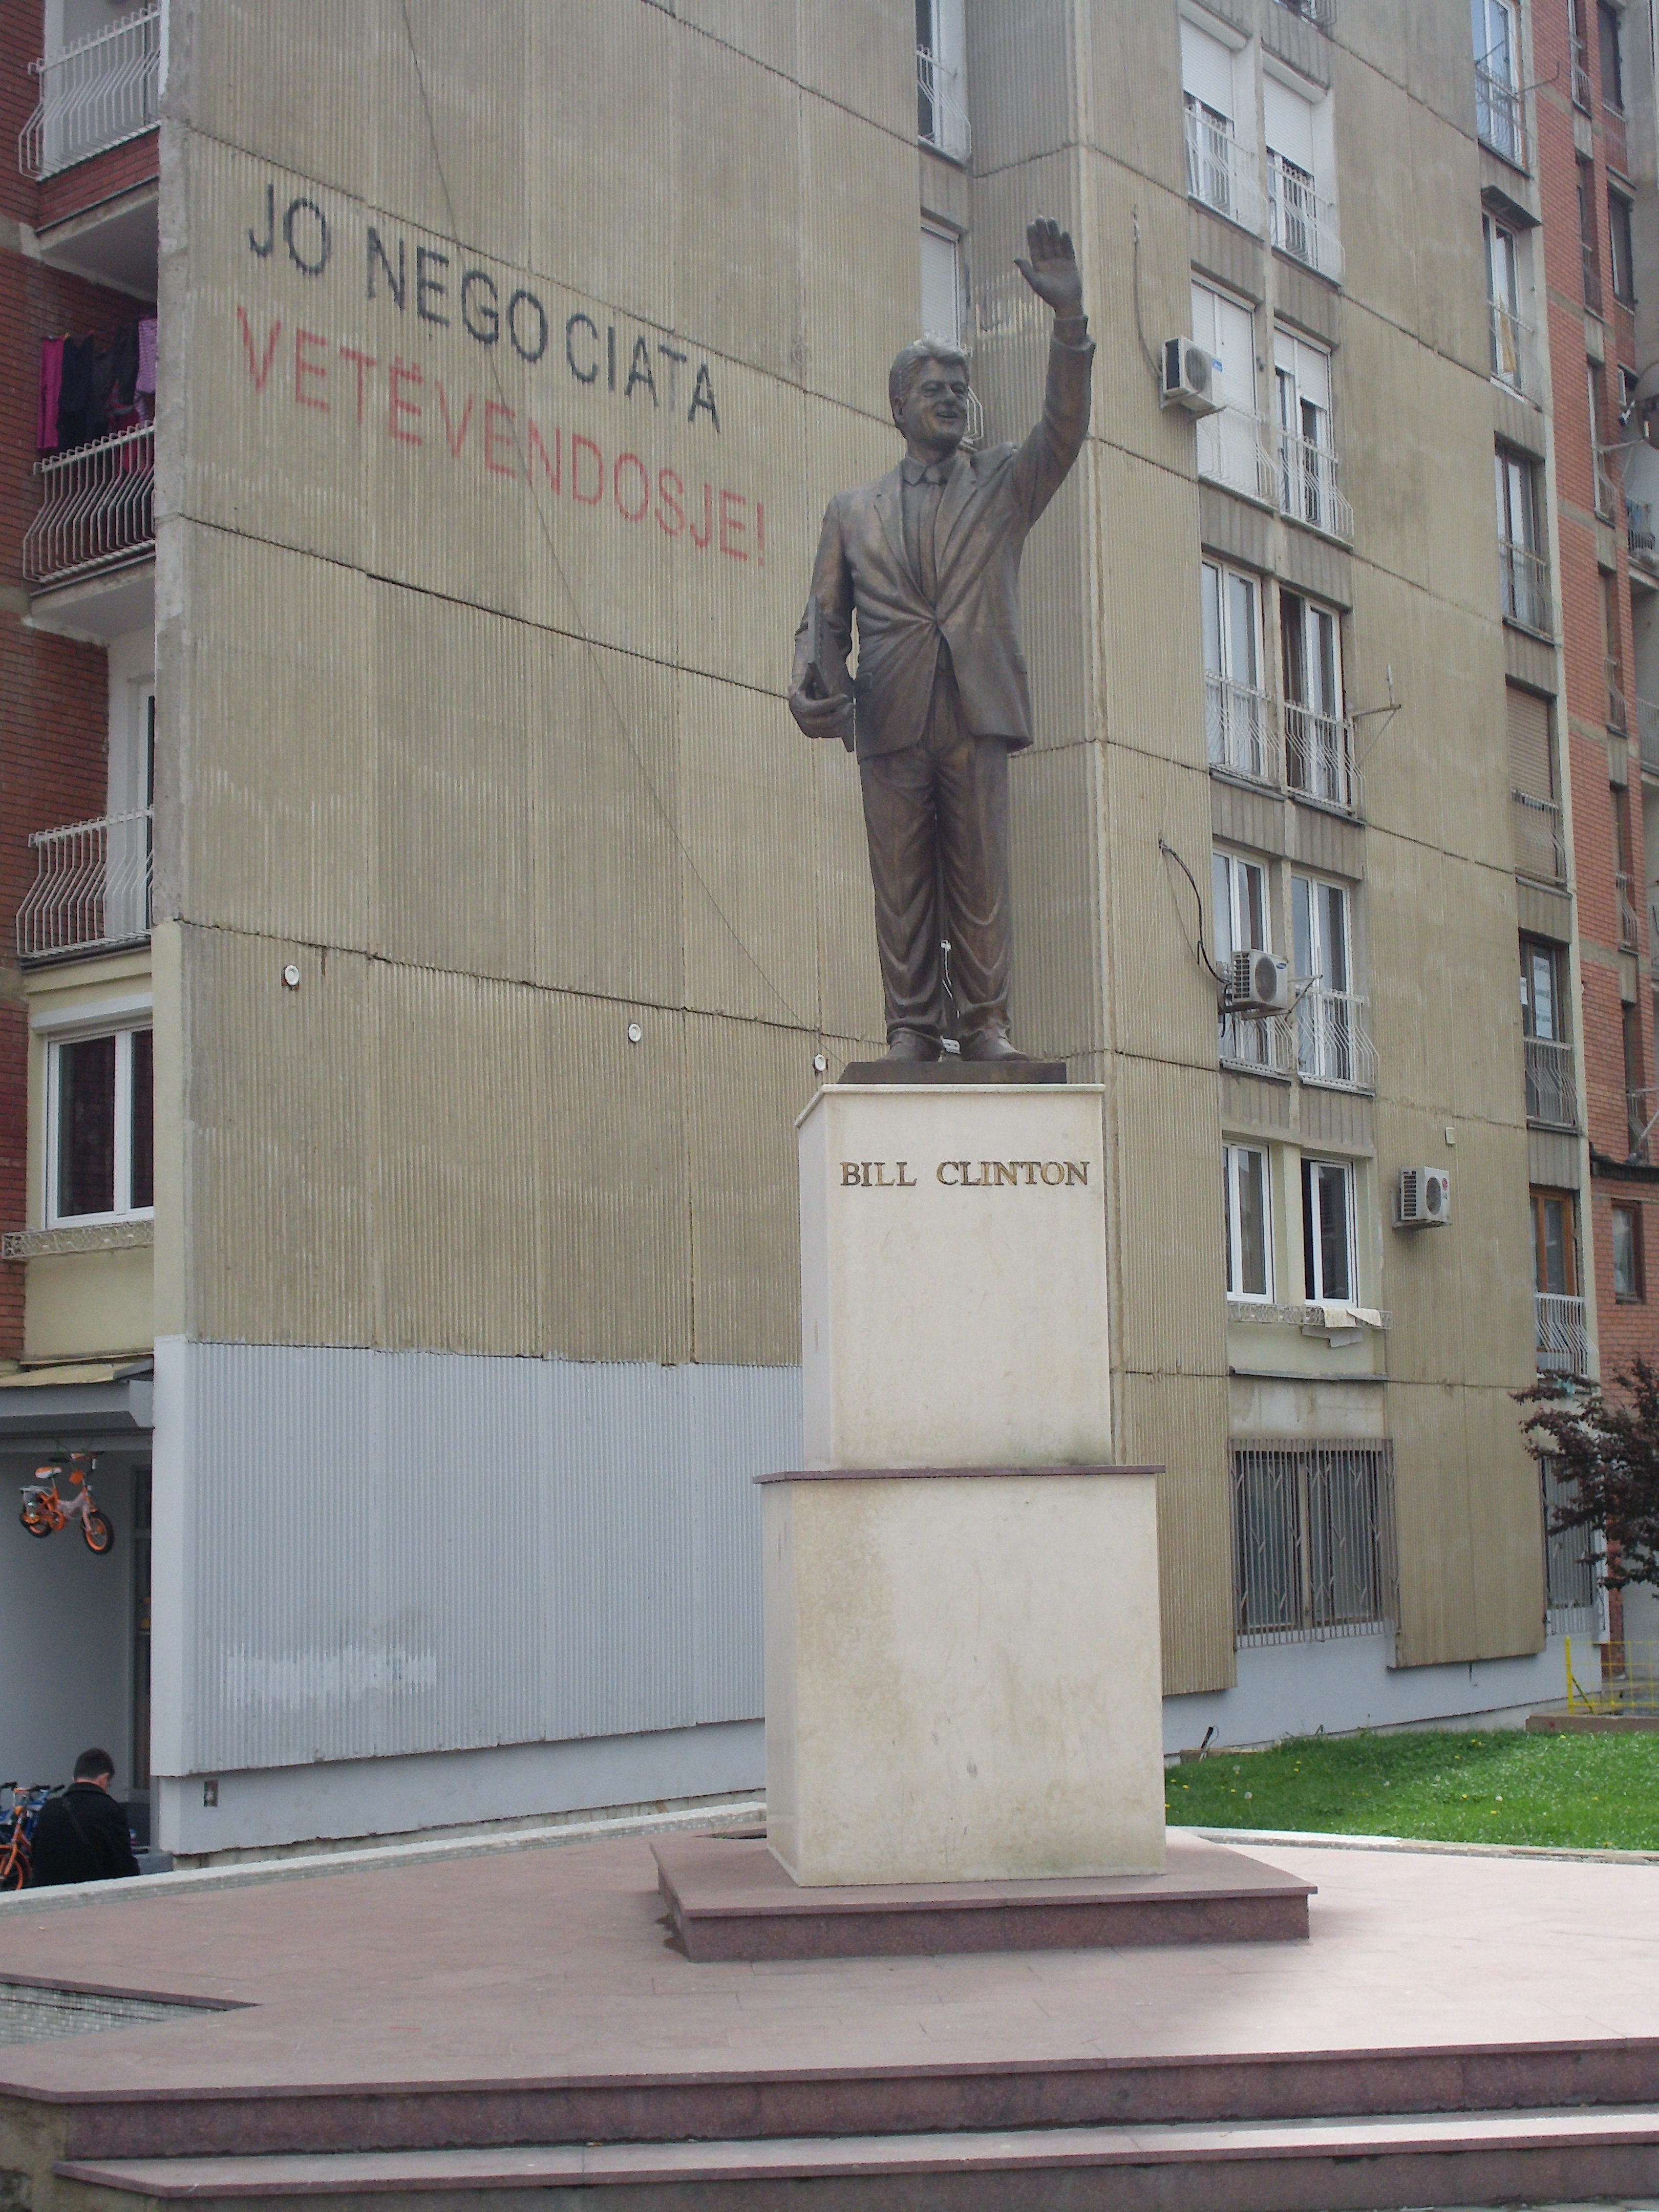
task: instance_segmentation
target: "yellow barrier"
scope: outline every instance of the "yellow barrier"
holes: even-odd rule
[[[1588,1688],[1575,1677],[1572,1638],[1563,1638],[1567,1711],[1607,1715],[1659,1716],[1659,1642],[1624,1640],[1588,1647],[1599,1662],[1599,1682]]]

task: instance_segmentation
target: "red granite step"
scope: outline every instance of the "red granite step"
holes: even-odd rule
[[[1463,2206],[1647,2193],[1659,2185],[1659,2107],[1617,2111],[1479,2113],[1264,2124],[643,2144],[532,2146],[374,2154],[63,2161],[58,2181],[162,2203],[185,2199],[209,2207],[373,2197],[456,2202],[505,2190],[616,2191],[627,2212],[702,2211],[930,2212],[1372,2212],[1407,2204]]]

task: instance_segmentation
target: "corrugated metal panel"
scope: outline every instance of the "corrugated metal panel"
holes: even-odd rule
[[[1353,881],[1363,880],[1366,872],[1367,836],[1360,825],[1313,806],[1292,806],[1290,811],[1290,857],[1303,865]]]
[[[1211,785],[1212,826],[1216,838],[1266,853],[1282,854],[1286,849],[1286,810],[1285,801],[1274,795],[1213,777]]]
[[[1261,1131],[1288,1137],[1291,1123],[1292,1087],[1290,1084],[1272,1082],[1223,1071],[1220,1079],[1222,1127],[1226,1130]]]
[[[1371,1097],[1310,1085],[1300,1090],[1298,1106],[1301,1139],[1306,1147],[1357,1156],[1368,1156],[1375,1151],[1375,1105]]]
[[[1297,70],[1301,76],[1322,86],[1329,86],[1332,72],[1332,40],[1315,23],[1281,6],[1273,6],[1261,10],[1261,26],[1264,46]]]
[[[173,1345],[185,1415],[158,1444],[158,1504],[184,1547],[183,1586],[157,1625],[163,1679],[185,1686],[178,1750],[182,1771],[198,1771],[635,1732],[757,1716],[760,1710],[760,1540],[752,1475],[792,1462],[799,1449],[799,1371],[610,1365],[297,1349]]]

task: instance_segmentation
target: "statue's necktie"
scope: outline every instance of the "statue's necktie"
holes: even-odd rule
[[[942,499],[943,478],[930,469],[924,479],[919,532],[919,557],[920,581],[924,596],[932,604],[937,601],[937,570],[936,523]]]

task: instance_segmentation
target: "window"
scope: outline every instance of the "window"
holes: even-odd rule
[[[1495,477],[1503,611],[1504,620],[1543,635],[1550,634],[1553,620],[1547,565],[1540,550],[1536,468],[1531,460],[1501,447],[1495,451]]]
[[[961,292],[959,242],[955,235],[926,224],[921,229],[920,261],[921,332],[927,336],[957,344],[961,335]]]
[[[1546,1592],[1550,1628],[1555,1632],[1594,1634],[1597,1627],[1596,1532],[1587,1527],[1574,1528],[1555,1534],[1550,1525],[1555,1509],[1576,1503],[1576,1486],[1558,1475],[1555,1461],[1547,1457],[1540,1462],[1541,1497],[1546,1538]]]
[[[1516,392],[1527,389],[1528,378],[1522,358],[1522,339],[1525,328],[1521,319],[1517,240],[1515,234],[1488,214],[1483,222],[1489,314],[1491,374]]]
[[[1577,163],[1577,208],[1581,243],[1582,280],[1584,304],[1599,316],[1602,311],[1600,273],[1599,243],[1596,234],[1595,181],[1593,163],[1581,159]]]
[[[149,1214],[153,1208],[153,1034],[148,1028],[52,1042],[48,1049],[48,1183],[46,1211],[47,1225]]]
[[[1291,878],[1292,957],[1297,990],[1296,1003],[1299,1068],[1304,1081],[1366,1088],[1372,1075],[1372,1054],[1363,1021],[1363,1004],[1352,990],[1349,894],[1340,885],[1294,873]]]
[[[1272,951],[1267,871],[1261,863],[1218,849],[1212,854],[1213,930],[1218,966],[1227,970],[1237,951]],[[1227,1064],[1289,1073],[1281,1065],[1279,1046],[1281,1034],[1271,1018],[1223,1012],[1220,1017],[1219,1056]]]
[[[1578,1286],[1577,1239],[1577,1200],[1573,1192],[1534,1188],[1531,1192],[1534,1237],[1534,1288],[1542,1296],[1576,1296]]]
[[[1583,12],[1589,0],[1568,0],[1569,29],[1571,54],[1571,95],[1574,105],[1588,114],[1591,105],[1591,84],[1589,64],[1589,47],[1583,27]]]
[[[1601,97],[1604,106],[1621,114],[1625,112],[1625,100],[1622,71],[1621,31],[1619,11],[1604,0],[1598,0],[1597,17],[1601,82]]]
[[[1506,687],[1506,732],[1514,822],[1516,872],[1554,884],[1565,880],[1565,852],[1557,799],[1550,701],[1511,684]]]
[[[1634,951],[1638,948],[1638,929],[1633,880],[1630,871],[1631,830],[1628,793],[1622,787],[1610,787],[1610,821],[1612,853],[1614,866],[1613,883],[1619,927],[1619,941],[1622,949]]]
[[[1237,143],[1236,127],[1235,54],[1220,41],[1183,18],[1181,23],[1182,78],[1189,196],[1251,230],[1259,228],[1260,208],[1253,154]]]
[[[1476,80],[1477,131],[1483,143],[1514,166],[1524,167],[1524,145],[1517,61],[1515,9],[1509,0],[1472,0],[1472,21]]]
[[[1635,304],[1631,203],[1617,191],[1610,190],[1607,198],[1609,240],[1613,289],[1615,296],[1626,306]]]
[[[1259,781],[1273,781],[1274,774],[1266,702],[1261,685],[1260,592],[1255,577],[1213,561],[1202,562],[1201,589],[1207,757],[1211,765]]]
[[[1555,945],[1524,938],[1521,942],[1521,994],[1523,1034],[1528,1038],[1559,1043],[1566,1042],[1561,951]]]
[[[1273,1643],[1364,1633],[1396,1615],[1391,1448],[1386,1443],[1358,1444],[1346,1441],[1294,1445],[1279,1441],[1235,1444],[1231,1459],[1237,1634],[1238,1643]]]
[[[1619,613],[1619,586],[1616,574],[1602,571],[1601,577],[1601,605],[1607,704],[1607,726],[1618,732],[1626,728],[1626,705],[1623,685],[1622,644]],[[1609,486],[1608,495],[1610,508],[1612,493]],[[1598,481],[1598,503],[1601,487]]]
[[[1280,640],[1285,706],[1286,771],[1289,787],[1328,804],[1353,811],[1356,802],[1356,778],[1352,761],[1349,729],[1344,714],[1339,618],[1335,611],[1297,593],[1280,590]]]
[[[1622,1048],[1627,1118],[1627,1158],[1632,1160],[1646,1160],[1649,1123],[1652,1116],[1651,1093],[1644,1081],[1642,1015],[1634,1005],[1625,1005],[1621,1011]]]
[[[965,162],[970,149],[965,83],[965,25],[963,0],[915,0],[918,103],[918,136],[921,142],[955,160]]]
[[[1197,462],[1200,475],[1221,482],[1254,499],[1273,499],[1271,463],[1264,469],[1258,420],[1254,318],[1252,309],[1196,281],[1190,286],[1193,338],[1212,356],[1215,394],[1223,411],[1200,419],[1197,426]]]
[[[1595,511],[1601,520],[1610,521],[1613,515],[1613,494],[1606,464],[1607,447],[1603,427],[1604,408],[1601,373],[1594,364],[1587,363],[1587,419],[1589,431]]]
[[[1644,1296],[1641,1241],[1641,1211],[1638,1207],[1616,1205],[1611,1208],[1611,1238],[1613,1285],[1618,1302],[1639,1302]]]
[[[1272,1295],[1267,1155],[1263,1150],[1231,1144],[1224,1147],[1224,1199],[1227,1293],[1230,1297],[1268,1302]]]
[[[1263,82],[1264,118],[1267,153],[1271,243],[1291,258],[1334,278],[1340,275],[1340,264],[1328,201],[1318,191],[1315,106],[1304,95],[1271,75]]]
[[[1355,1300],[1355,1276],[1353,1203],[1354,1172],[1351,1163],[1303,1158],[1302,1165],[1304,1294],[1310,1303],[1351,1304]]]
[[[1352,513],[1336,487],[1337,464],[1331,431],[1331,361],[1328,351],[1280,327],[1273,336],[1276,412],[1280,446],[1279,506],[1284,514],[1333,535],[1347,536],[1352,531]]]

